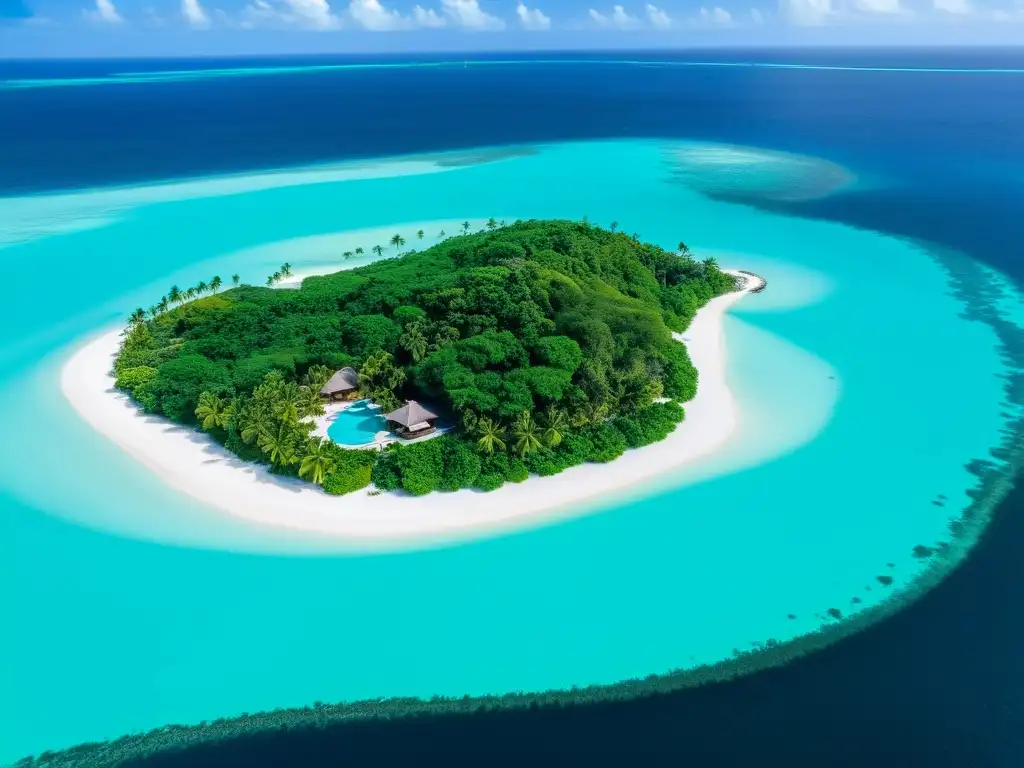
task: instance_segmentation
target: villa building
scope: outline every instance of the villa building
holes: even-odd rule
[[[352,367],[346,367],[337,371],[323,387],[320,392],[321,396],[330,401],[351,400],[358,396],[359,388],[359,375]]]
[[[435,431],[438,416],[411,399],[403,406],[396,410],[386,414],[385,418],[395,435],[402,438],[409,439],[426,435]]]

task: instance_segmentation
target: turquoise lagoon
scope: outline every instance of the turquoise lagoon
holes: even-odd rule
[[[984,524],[983,516],[956,526],[979,479],[964,466],[1001,443],[1017,411],[1003,401],[1005,365],[996,335],[973,304],[1001,292],[984,309],[1019,319],[1023,302],[996,273],[984,272],[985,290],[964,291],[964,274],[983,275],[979,265],[873,232],[782,216],[708,198],[694,182],[694,151],[680,174],[677,142],[625,141],[545,146],[456,166],[388,160],[351,171],[314,169],[0,201],[0,231],[17,232],[1,251],[9,284],[34,288],[9,292],[0,306],[1,419],[12,438],[0,444],[0,486],[4,531],[0,551],[7,630],[0,644],[0,760],[160,726],[285,707],[365,698],[526,692],[600,684],[715,663],[768,644],[799,655],[822,626],[852,631],[930,586],[966,554]],[[743,423],[727,449],[652,486],[604,501],[585,515],[512,535],[402,552],[345,554],[334,541],[242,524],[171,490],[140,464],[85,426],[60,395],[57,372],[73,348],[177,284],[235,273],[257,284],[286,259],[300,275],[339,265],[344,242],[370,247],[397,230],[409,240],[421,229],[430,237],[490,218],[587,217],[670,247],[683,239],[698,253],[767,276],[768,291],[745,298],[726,319],[729,368]],[[754,188],[748,147],[732,168],[721,146],[706,170],[710,185],[742,167],[744,192]],[[782,157],[772,155],[767,186],[777,195]],[[801,195],[807,191],[807,158],[799,159]]]
[[[342,446],[358,447],[372,443],[377,433],[387,430],[387,423],[381,414],[379,407],[373,407],[370,400],[360,400],[334,415],[330,421],[327,431],[328,438]]]

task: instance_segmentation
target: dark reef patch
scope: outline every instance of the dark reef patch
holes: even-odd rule
[[[913,550],[913,556],[916,558],[922,559],[930,557],[937,551],[934,548],[923,545],[916,545]]]
[[[893,581],[892,577],[887,575],[880,575],[876,576],[876,580],[881,584],[885,586],[890,586]]]
[[[834,607],[827,610],[828,615],[832,618],[837,620],[842,618],[842,614],[840,610]]]

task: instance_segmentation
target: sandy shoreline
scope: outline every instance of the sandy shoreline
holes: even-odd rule
[[[534,477],[487,494],[469,490],[415,498],[392,493],[369,496],[366,490],[335,498],[305,483],[271,475],[262,467],[241,461],[205,435],[141,413],[126,396],[114,390],[110,370],[120,342],[120,329],[102,334],[76,350],[60,370],[61,390],[79,416],[174,488],[215,509],[257,524],[321,533],[346,548],[382,550],[430,545],[536,526],[548,521],[584,514],[658,476],[662,476],[722,447],[738,426],[740,414],[725,377],[726,361],[723,318],[728,309],[760,285],[747,275],[737,275],[746,281],[741,290],[716,298],[698,312],[687,331],[676,338],[684,342],[699,373],[698,395],[685,405],[686,419],[666,440],[628,453],[608,464],[578,466],[552,477]]]

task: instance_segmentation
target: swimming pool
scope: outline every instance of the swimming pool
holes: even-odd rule
[[[387,424],[381,413],[380,408],[371,406],[371,400],[360,400],[336,414],[327,429],[327,436],[335,443],[345,446],[361,446],[373,442],[375,436],[378,432],[387,430]]]

